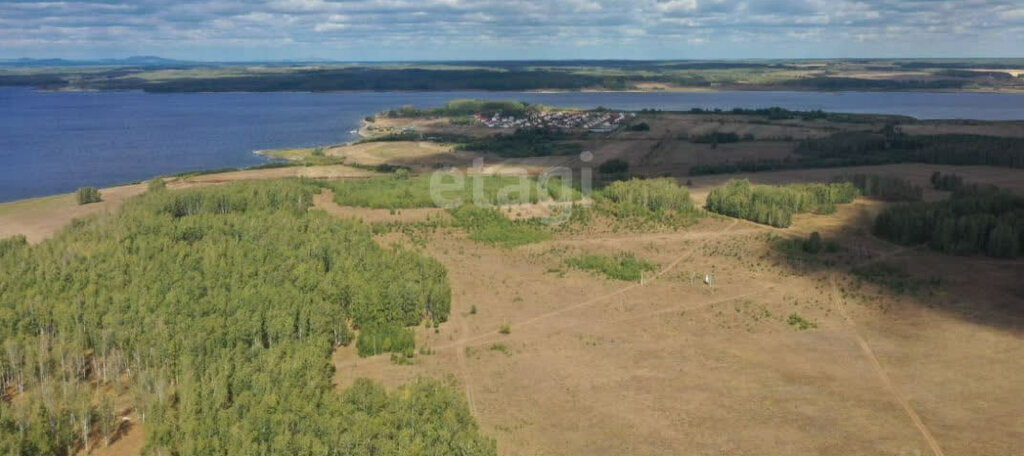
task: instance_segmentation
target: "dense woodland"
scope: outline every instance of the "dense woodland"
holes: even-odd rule
[[[891,207],[880,213],[875,222],[874,233],[878,236],[903,245],[927,245],[934,250],[961,255],[983,254],[1000,258],[1014,258],[1021,255],[1024,244],[1024,198],[990,185],[968,185],[958,185],[949,200],[932,203],[916,203]]]
[[[858,194],[857,188],[848,182],[825,184],[792,184],[783,186],[751,185],[748,180],[734,180],[729,181],[726,185],[712,189],[707,198],[706,204],[708,211],[778,227],[788,227],[792,222],[793,214],[809,212],[818,213],[831,213],[837,204],[851,203]]]
[[[614,182],[594,192],[595,207],[597,211],[619,219],[633,219],[677,226],[683,226],[694,222],[701,214],[691,199],[688,189],[679,185],[672,178],[642,179],[633,179]]]
[[[814,138],[801,141],[796,150],[796,159],[763,159],[731,163],[693,166],[690,171],[690,175],[697,175],[796,169],[875,165],[893,163],[913,162],[954,165],[983,165],[1014,168],[1024,168],[1024,141],[1019,138],[956,134],[934,135],[904,135],[892,126],[879,133],[857,132],[840,132],[824,138]]]
[[[835,178],[834,182],[848,182],[854,185],[864,196],[884,201],[917,201],[921,200],[923,192],[922,188],[913,184],[906,179],[894,176],[884,176],[858,173],[842,175]]]
[[[352,342],[354,329],[362,328],[359,338],[384,344],[388,334],[399,333],[405,326],[445,321],[449,312],[450,290],[443,265],[412,252],[379,247],[361,223],[335,220],[318,211],[308,212],[315,187],[296,181],[231,184],[216,188],[170,192],[159,188],[126,203],[121,213],[77,221],[52,239],[31,247],[21,238],[0,241],[0,392],[0,455],[66,455],[116,435],[124,409],[131,408],[146,434],[145,454],[318,455],[496,454],[494,442],[481,436],[459,393],[446,384],[422,380],[391,394],[368,382],[359,382],[340,397],[332,385],[331,348]],[[404,350],[404,340],[390,343]]]

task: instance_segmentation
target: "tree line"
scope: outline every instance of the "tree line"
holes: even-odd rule
[[[0,455],[69,455],[117,435],[124,412],[113,407],[126,402],[146,431],[145,455],[200,454],[246,455],[265,454],[326,455],[361,454],[495,454],[494,442],[482,436],[457,391],[433,381],[418,381],[391,395],[370,382],[359,382],[340,397],[333,388],[331,348],[352,343],[354,330],[379,327],[385,336],[425,321],[436,324],[449,317],[450,290],[445,269],[439,262],[402,249],[378,247],[363,224],[308,211],[316,187],[299,181],[239,183],[201,190],[169,191],[158,188],[127,202],[119,213],[77,220],[51,240],[29,246],[22,237],[0,241],[0,442]],[[404,350],[405,339],[388,344]]]
[[[1024,198],[991,185],[965,184],[957,186],[949,200],[931,203],[915,203],[890,207],[879,214],[875,221],[874,230],[875,235],[902,245],[926,245],[932,249],[946,253],[962,255],[982,254],[999,258],[1014,258],[1021,255],[1021,247],[1024,243]]]
[[[88,88],[103,90],[142,90],[148,92],[232,92],[236,91],[255,92],[299,91],[320,92],[346,90],[376,91],[415,90],[432,91],[455,90],[521,91],[525,90],[554,89],[576,90],[607,85],[620,88],[625,85],[625,78],[533,69],[502,71],[490,69],[442,69],[350,67],[346,68],[295,70],[281,72],[209,77],[183,77],[165,80],[146,80],[139,78],[101,78],[81,80]]]
[[[597,211],[622,219],[635,219],[676,226],[689,224],[701,215],[699,210],[693,202],[688,189],[677,184],[674,179],[668,178],[644,179],[635,178],[627,180],[616,181],[594,192],[595,207]]]
[[[741,172],[756,172],[776,170],[877,165],[895,163],[913,162],[954,165],[983,165],[1013,168],[1024,168],[1024,140],[1017,138],[959,134],[927,135],[906,135],[891,125],[881,132],[840,132],[824,138],[811,138],[801,141],[795,151],[796,156],[792,158],[748,160],[732,163],[691,166],[690,175],[723,174]]]
[[[904,134],[895,126],[889,125],[881,133],[851,132],[837,133],[825,138],[812,138],[802,141],[795,153],[807,157],[841,159],[846,158],[865,157],[887,162],[917,162],[956,165],[985,165],[1014,168],[1024,167],[1024,140],[1018,138],[963,134],[911,135]]]
[[[732,179],[723,186],[713,189],[707,197],[706,206],[709,211],[777,227],[789,227],[794,214],[809,212],[818,213],[832,213],[836,204],[843,204],[852,202],[858,194],[857,188],[849,182],[822,184],[793,184],[781,186],[753,185],[747,180]]]
[[[963,186],[964,182],[962,177],[956,174],[946,174],[936,171],[930,176],[930,182],[935,190],[954,191]]]
[[[542,105],[510,100],[455,99],[446,102],[444,106],[432,108],[417,108],[411,105],[405,105],[401,107],[387,110],[382,113],[383,117],[396,118],[443,117],[451,117],[466,116],[477,114],[491,115],[497,113],[502,115],[519,117],[532,112],[537,112],[543,109]]]
[[[496,134],[480,138],[474,138],[456,146],[455,150],[461,150],[486,153],[491,153],[504,158],[515,158],[579,154],[582,150],[582,145],[564,141],[577,138],[579,136],[560,131],[543,128],[520,128],[509,134]]]
[[[924,190],[919,186],[915,185],[903,178],[892,176],[884,176],[871,174],[855,173],[837,176],[833,182],[848,182],[854,185],[864,196],[885,201],[920,201]]]

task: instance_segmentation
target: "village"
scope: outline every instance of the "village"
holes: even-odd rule
[[[606,133],[617,130],[628,117],[635,117],[635,113],[591,111],[548,111],[542,112],[530,113],[522,117],[510,116],[502,116],[499,112],[489,116],[482,113],[475,114],[474,118],[481,123],[490,128],[502,128],[561,129],[565,130],[584,129],[597,133]]]

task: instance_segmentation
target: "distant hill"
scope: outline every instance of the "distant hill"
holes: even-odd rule
[[[0,66],[9,67],[59,67],[82,66],[125,66],[148,67],[162,67],[192,65],[194,62],[162,58],[157,56],[132,56],[127,58],[117,59],[74,60],[57,58],[51,59],[37,59],[29,58],[7,59],[0,59]]]

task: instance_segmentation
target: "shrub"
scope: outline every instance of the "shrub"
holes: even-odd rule
[[[822,250],[823,246],[822,240],[820,234],[816,231],[810,234],[807,240],[804,241],[803,246],[804,251],[809,253],[816,254]]]
[[[789,315],[787,321],[789,325],[796,327],[800,330],[805,330],[815,328],[817,328],[817,323],[806,319],[795,313]]]
[[[506,323],[501,325],[498,331],[500,334],[507,335],[511,333],[511,329],[509,324]]]
[[[98,189],[94,187],[80,187],[76,192],[77,201],[79,205],[83,205],[88,204],[99,202],[101,201],[101,195]]]
[[[147,190],[151,192],[155,192],[160,191],[166,189],[166,182],[161,178],[155,178],[147,181]]]
[[[505,344],[499,343],[495,343],[490,346],[490,350],[500,352],[506,355],[511,355],[511,351],[509,349]],[[508,333],[503,333],[506,334]]]

